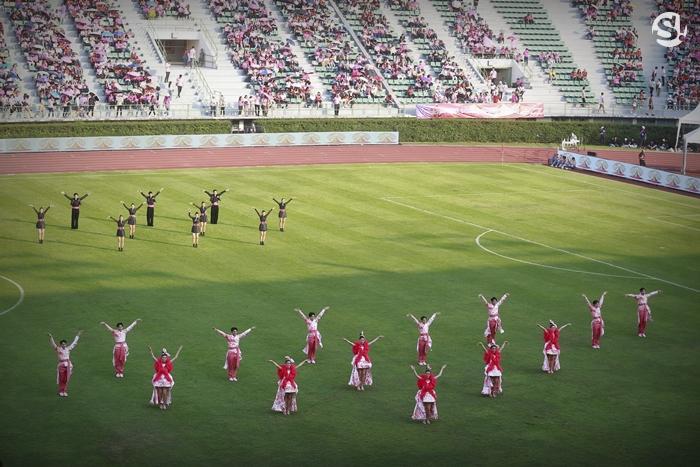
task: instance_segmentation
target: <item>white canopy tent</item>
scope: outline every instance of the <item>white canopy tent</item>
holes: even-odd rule
[[[683,144],[683,157],[682,174],[686,174],[687,158],[687,149],[689,143],[694,144],[700,144],[700,128],[697,129],[692,131],[693,132],[688,133],[683,136],[684,143]]]
[[[679,118],[677,130],[676,147],[678,147],[679,140],[682,124],[700,125],[700,104],[692,111],[684,116]]]

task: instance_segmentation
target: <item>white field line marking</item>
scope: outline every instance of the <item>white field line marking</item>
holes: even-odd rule
[[[699,217],[700,217],[700,214],[672,214],[670,215],[658,215],[654,217],[657,218],[689,218],[693,219]]]
[[[641,276],[637,275],[633,276],[619,275],[572,269],[532,262],[511,257],[501,254],[484,247],[481,243],[481,238],[485,235],[495,231],[491,229],[485,231],[475,238],[475,243],[483,250],[496,256],[513,261],[535,266],[552,269],[577,273],[620,278],[640,278]]]
[[[693,230],[696,231],[700,231],[700,228],[693,227],[677,223],[664,220],[654,217],[648,217],[648,219],[658,222],[659,222],[672,225],[681,227],[687,229]]]
[[[488,230],[525,242],[533,244],[556,251],[574,256],[601,264],[649,279],[656,280],[671,285],[698,293],[700,293],[700,290],[650,275],[636,271],[601,260],[563,249],[551,246],[502,231],[478,224],[447,216],[394,200],[382,198],[384,201],[408,208],[422,213],[449,220],[466,225],[472,226],[484,230]]]
[[[656,201],[669,203],[696,209],[700,209],[700,203],[693,205],[674,201],[645,193],[641,190],[637,191],[626,190],[612,186],[615,182],[615,180],[604,180],[611,183],[601,184],[594,183],[586,180],[581,180],[577,178],[576,181],[582,183],[595,187],[599,189],[619,191],[625,193],[636,196],[642,196],[656,200]],[[532,173],[554,177],[560,180],[565,180],[563,173],[577,174],[583,177],[586,174],[582,172],[562,171],[562,175],[557,172],[553,173],[549,171],[541,171],[535,170],[519,165],[507,165],[510,167]]]
[[[401,199],[424,198],[428,198],[469,196],[498,195],[508,195],[531,194],[535,193],[554,194],[576,192],[589,192],[593,190],[585,188],[583,189],[557,190],[533,190],[502,192],[476,192],[454,193],[449,194],[427,195],[403,196],[394,196],[384,197],[381,199]]]
[[[4,311],[0,312],[0,316],[8,313],[17,307],[23,302],[25,294],[24,290],[20,284],[7,277],[0,275],[0,279],[1,278],[9,282],[15,286],[19,290],[20,294],[19,300],[12,306]]]

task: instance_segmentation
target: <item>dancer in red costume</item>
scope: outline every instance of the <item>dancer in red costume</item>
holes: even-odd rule
[[[648,298],[662,292],[659,290],[647,293],[645,288],[640,288],[639,294],[625,294],[625,296],[634,298],[637,302],[638,324],[638,336],[646,338],[645,330],[649,320],[653,320],[650,308],[648,304]]]
[[[543,371],[551,374],[560,370],[560,362],[559,358],[560,354],[559,337],[562,330],[571,325],[571,323],[566,324],[560,328],[550,319],[548,329],[538,324],[538,325],[543,331],[544,346],[543,349],[544,358],[542,368]]]
[[[428,353],[432,348],[432,340],[428,330],[430,326],[440,313],[438,312],[432,315],[429,319],[425,316],[421,316],[420,320],[416,319],[415,315],[409,314],[405,316],[412,318],[419,330],[419,337],[417,342],[418,364],[421,365],[427,365],[427,357]]]
[[[116,328],[111,328],[106,322],[99,322],[111,332],[115,342],[113,350],[113,365],[116,378],[123,378],[124,376],[125,363],[129,353],[128,344],[127,346],[126,339],[127,333],[131,331],[142,319],[137,319],[126,328],[125,329],[122,322],[117,323]]]
[[[166,410],[172,403],[172,389],[175,383],[172,374],[174,361],[178,358],[183,347],[181,345],[172,360],[170,355],[164,347],[159,358],[155,356],[151,347],[149,345],[149,350],[154,361],[154,368],[155,372],[152,378],[153,391],[150,403],[158,406],[162,410]]]
[[[481,293],[479,296],[487,307],[488,313],[488,317],[486,327],[484,333],[487,343],[495,342],[496,333],[498,332],[502,333],[504,332],[499,314],[500,307],[509,296],[509,293],[505,293],[498,301],[496,297],[492,297],[489,302]]]
[[[600,340],[604,333],[605,324],[601,312],[605,296],[608,291],[604,291],[601,296],[600,299],[590,302],[585,294],[582,295],[588,306],[592,319],[591,323],[592,341],[592,348],[596,349],[600,349]]]
[[[415,397],[415,406],[412,415],[413,420],[421,421],[424,424],[430,424],[432,420],[437,420],[438,416],[436,387],[437,383],[447,365],[443,365],[437,375],[433,374],[431,368],[427,367],[424,374],[419,375],[416,371],[414,366],[410,365],[417,379],[418,390]]]
[[[297,308],[295,310],[305,322],[307,327],[307,338],[306,345],[302,351],[307,355],[307,360],[312,364],[316,364],[316,354],[319,348],[323,348],[322,341],[322,337],[318,329],[318,324],[327,310],[328,311],[331,307],[325,306],[317,315],[313,312],[309,313],[308,318],[301,309]]]
[[[224,366],[228,373],[229,382],[237,382],[237,372],[240,366],[240,362],[243,356],[239,346],[240,340],[249,334],[256,327],[254,326],[241,333],[238,333],[238,327],[231,327],[231,334],[228,334],[214,327],[213,330],[226,339],[228,348]]]
[[[72,375],[73,367],[70,357],[70,352],[77,346],[82,330],[80,330],[70,345],[68,345],[66,340],[61,340],[57,346],[51,333],[48,334],[50,338],[50,343],[57,355],[58,360],[57,371],[57,375],[58,395],[62,397],[66,397],[68,396],[67,392],[68,384]]]
[[[298,386],[295,381],[297,370],[307,363],[307,360],[301,361],[299,365],[295,365],[294,360],[289,356],[285,356],[285,363],[281,365],[272,360],[268,360],[277,368],[278,384],[277,392],[272,407],[272,411],[281,412],[285,415],[289,415],[293,412],[297,412],[297,402]]]
[[[359,391],[364,391],[365,387],[373,385],[372,370],[372,362],[369,356],[370,346],[385,336],[379,336],[371,341],[367,340],[362,332],[358,340],[353,343],[347,339],[343,338],[344,341],[351,345],[354,356],[351,361],[352,369],[350,379],[348,385],[353,386]]]
[[[481,395],[494,398],[503,393],[502,378],[503,374],[503,370],[501,366],[501,353],[505,348],[509,341],[505,341],[502,346],[498,346],[495,342],[490,343],[487,348],[480,341],[479,344],[484,351],[483,360],[485,364],[484,371],[484,380]]]

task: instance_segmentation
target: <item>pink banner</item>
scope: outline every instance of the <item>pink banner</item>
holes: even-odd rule
[[[441,103],[437,104],[420,104],[416,105],[416,118],[427,119],[462,118],[495,119],[544,118],[544,104],[540,103],[472,103],[462,104]]]

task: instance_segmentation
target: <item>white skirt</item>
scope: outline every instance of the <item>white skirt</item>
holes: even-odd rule
[[[162,402],[166,405],[172,405],[172,391],[168,391],[165,400],[161,401],[158,397],[158,392],[156,388],[163,388],[161,387],[171,388],[175,385],[174,380],[171,382],[169,382],[162,377],[160,379],[153,383],[152,398],[151,396],[150,403],[152,405],[160,405]]]
[[[485,374],[483,385],[481,393],[483,395],[490,395],[493,387],[493,383],[490,376]],[[503,393],[503,379],[501,376],[498,393],[499,394]]]
[[[358,369],[366,369],[365,384],[367,386],[371,386],[373,383],[372,370],[371,372],[372,363],[367,361],[363,359],[359,362],[357,368],[354,363],[351,363],[352,367],[351,373],[348,385],[356,387],[360,387],[361,381],[359,375]]]
[[[560,369],[559,355],[559,351],[556,351],[556,353],[550,353],[546,351],[543,351],[544,357],[542,367],[542,371],[549,372],[550,370],[548,358],[548,355],[554,355],[555,359],[553,371],[559,371]]]
[[[411,417],[413,420],[417,420],[421,421],[427,418],[424,405],[422,404],[432,402],[434,403],[431,420],[438,420],[438,406],[434,398],[430,394],[426,393],[426,395],[421,401],[420,395],[421,391],[420,390],[416,393],[415,400],[415,404],[413,412]]]
[[[152,383],[153,387],[161,387],[169,388],[173,386],[174,386],[174,377],[173,379],[171,375],[172,381],[168,381],[164,376],[162,376],[157,380],[153,382]]]
[[[285,402],[284,398],[285,394],[285,390],[279,386],[278,382],[278,389],[272,406],[272,410],[278,412],[283,412],[285,409]],[[291,405],[290,410],[292,412],[297,412],[297,406],[296,393],[299,391],[297,386],[297,390],[290,393],[294,394]]]

